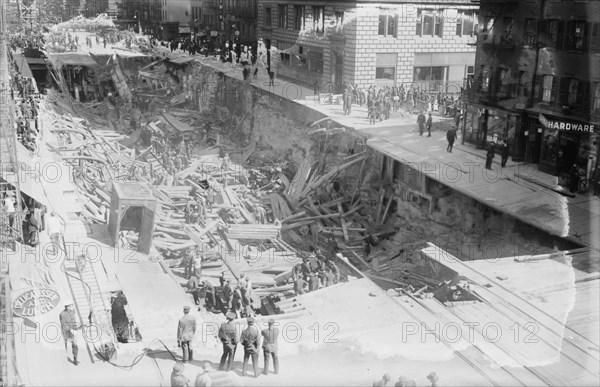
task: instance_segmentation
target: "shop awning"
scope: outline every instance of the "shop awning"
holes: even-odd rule
[[[53,173],[49,168],[47,171],[40,171],[37,163],[31,161],[33,158],[33,154],[19,142],[16,142],[16,148],[17,158],[19,167],[18,176],[20,191],[43,205],[48,206],[48,201],[42,185],[44,176],[42,176],[44,172]],[[15,186],[17,183],[17,173],[10,172],[10,168],[3,166],[1,169],[1,176],[3,180]]]
[[[33,78],[33,75],[31,71],[26,57],[19,53],[14,53],[13,56],[15,62],[22,76],[26,78]]]
[[[475,63],[475,52],[470,53],[414,53],[414,67],[424,67],[429,66],[433,67],[437,66],[458,65],[469,65]]]
[[[94,60],[89,54],[79,53],[55,53],[49,55],[49,59],[53,64],[57,64],[60,66],[66,65],[79,66],[97,66],[97,64]]]
[[[191,31],[189,24],[180,23],[179,26],[179,33],[189,34]]]

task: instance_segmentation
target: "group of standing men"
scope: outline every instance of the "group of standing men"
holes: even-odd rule
[[[273,366],[275,374],[279,374],[278,344],[279,329],[275,327],[275,319],[269,319],[267,328],[261,331],[255,323],[254,317],[246,318],[247,326],[238,337],[238,328],[234,322],[236,315],[230,311],[226,316],[227,321],[220,326],[218,333],[218,337],[224,347],[219,366],[219,371],[229,371],[233,370],[234,359],[239,343],[244,347],[244,357],[242,369],[242,377],[247,375],[248,362],[252,358],[253,376],[258,378],[258,359],[261,346],[264,357],[264,366],[261,374],[268,375],[270,359],[273,358]],[[184,306],[184,316],[179,320],[177,334],[178,346],[182,348],[183,355],[182,364],[194,360],[192,346],[197,327],[196,318],[189,314],[190,306]],[[178,386],[185,386],[183,378],[172,379],[172,384]],[[182,368],[176,365],[173,372],[181,375]]]

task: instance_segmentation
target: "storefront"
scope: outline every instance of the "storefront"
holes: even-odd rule
[[[527,144],[531,154],[532,162],[539,162],[539,170],[558,176],[568,174],[574,164],[585,171],[586,178],[589,178],[598,159],[598,144],[600,136],[600,124],[579,121],[568,118],[546,115],[536,112],[528,117],[528,129],[530,133],[535,133],[534,139]]]
[[[484,146],[491,143],[499,144],[505,140],[508,142],[510,156],[513,157],[519,153],[519,147],[515,142],[520,124],[520,114],[505,111],[486,108],[475,105],[468,105],[463,114],[463,133],[465,142],[478,146]]]

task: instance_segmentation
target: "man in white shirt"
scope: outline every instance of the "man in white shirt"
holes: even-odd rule
[[[46,223],[47,232],[51,240],[52,246],[53,247],[52,252],[53,255],[57,255],[62,245],[62,224],[57,216],[56,212],[52,211]]]

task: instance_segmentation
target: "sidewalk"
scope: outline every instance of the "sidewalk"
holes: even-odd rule
[[[452,154],[446,151],[447,142],[443,131],[433,132],[430,138],[418,135],[415,125],[407,125],[399,128],[393,132],[387,129],[362,130],[373,137],[367,143],[370,147],[401,162],[409,164],[429,177],[501,212],[505,213],[546,232],[595,249],[600,249],[600,199],[589,194],[578,194],[572,198],[556,192],[564,190],[557,183],[557,178],[539,171],[534,165],[510,162],[502,169],[497,156],[491,170],[485,169],[485,151],[477,150],[468,145],[455,145]]]

